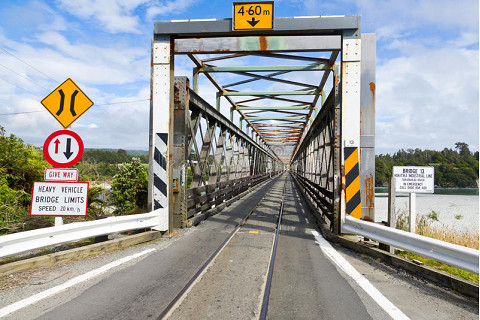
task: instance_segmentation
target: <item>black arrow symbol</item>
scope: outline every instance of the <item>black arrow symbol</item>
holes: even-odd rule
[[[71,138],[67,138],[67,141],[66,152],[64,152],[65,157],[66,155],[67,161],[70,158],[73,153],[72,151],[71,153]]]
[[[253,27],[259,22],[261,21],[259,20],[255,20],[254,16],[251,21],[247,21],[249,20],[246,21]]]

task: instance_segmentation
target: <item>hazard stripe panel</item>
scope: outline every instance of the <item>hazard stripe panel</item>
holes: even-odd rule
[[[346,193],[346,212],[353,217],[360,219],[361,217],[361,206],[360,187],[359,164],[358,147],[344,147],[345,161],[345,171]]]
[[[157,133],[155,138],[154,157],[153,171],[154,175],[154,193],[153,197],[154,203],[154,210],[167,207],[167,180],[166,169],[167,167],[166,158],[168,139],[168,133]]]

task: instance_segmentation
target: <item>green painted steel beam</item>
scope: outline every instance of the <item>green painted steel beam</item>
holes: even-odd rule
[[[213,66],[204,66],[198,69],[198,72],[262,72],[285,71],[324,71],[331,70],[331,66],[327,64],[321,63],[322,64],[298,65],[269,66],[225,66],[221,67]]]
[[[246,116],[245,119],[250,120],[304,120],[308,117],[306,116],[275,116],[267,117],[269,116],[261,117],[250,117]]]
[[[267,96],[288,95],[316,95],[320,93],[319,91],[315,90],[307,90],[305,91],[255,91],[235,92],[227,91],[220,93],[221,95],[226,96]]]
[[[250,111],[259,110],[309,110],[313,108],[309,105],[305,105],[303,106],[263,106],[259,107],[253,106],[241,106],[234,108],[237,110],[252,110]]]

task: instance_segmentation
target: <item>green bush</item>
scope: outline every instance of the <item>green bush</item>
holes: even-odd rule
[[[142,209],[146,209],[148,190],[148,170],[141,162],[139,158],[133,158],[130,163],[119,165],[119,172],[113,177],[112,189],[113,205],[116,207],[115,214],[125,214],[134,212],[136,208]]]

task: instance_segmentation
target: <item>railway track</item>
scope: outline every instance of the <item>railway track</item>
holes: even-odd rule
[[[205,262],[198,270],[157,318],[162,319],[175,318],[174,311],[181,305],[183,300],[194,286],[201,281],[202,277],[231,243],[234,238],[240,234],[249,234],[268,233],[273,234],[273,240],[270,249],[267,269],[265,272],[266,275],[263,280],[259,289],[262,293],[263,299],[257,299],[258,311],[256,315],[261,319],[266,319],[268,310],[268,304],[272,282],[275,259],[284,204],[284,197],[289,175],[283,174],[272,181],[266,193],[258,202],[252,210],[246,214],[243,218],[228,235],[223,242]],[[274,216],[265,212],[272,213],[272,203],[275,202],[278,208],[273,208]],[[255,217],[257,221],[249,224],[251,217]],[[282,199],[279,203],[279,197]]]

